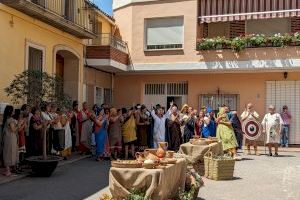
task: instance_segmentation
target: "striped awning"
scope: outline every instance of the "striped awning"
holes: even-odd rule
[[[200,0],[199,6],[199,15],[200,23],[220,22],[240,20],[258,19],[277,18],[300,16],[300,0]]]

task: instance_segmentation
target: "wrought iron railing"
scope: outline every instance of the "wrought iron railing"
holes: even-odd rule
[[[115,48],[123,52],[128,53],[127,47],[127,43],[118,38],[114,36],[109,33],[101,33],[103,34],[99,34],[96,38],[92,40],[91,45],[92,46],[110,46]]]
[[[74,3],[74,0],[50,0],[52,1],[44,0],[26,0],[37,5],[48,11],[53,13],[69,21],[70,21],[83,28],[94,33],[96,32],[96,12],[95,10],[87,0],[83,0],[75,1],[78,3]]]

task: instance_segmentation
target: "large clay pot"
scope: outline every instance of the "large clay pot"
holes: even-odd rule
[[[159,142],[158,144],[158,148],[156,153],[157,157],[162,158],[164,158],[166,156],[166,152],[168,147],[168,143],[166,142]]]

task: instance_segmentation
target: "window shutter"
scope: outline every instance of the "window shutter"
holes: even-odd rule
[[[181,48],[183,43],[183,17],[170,17],[168,18],[163,18],[147,19],[146,22],[146,42],[147,48],[154,48],[156,46],[163,46],[163,48],[173,48],[171,47],[177,48],[176,44],[177,45]]]
[[[292,33],[299,32],[300,32],[300,17],[294,17],[292,18],[291,19],[291,31]]]
[[[231,22],[230,23],[230,38],[234,38],[242,35],[245,35],[245,21],[233,21]]]

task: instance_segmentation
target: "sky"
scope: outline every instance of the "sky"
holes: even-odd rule
[[[93,2],[102,10],[107,13],[107,14],[112,15],[112,1],[114,0],[90,0]]]

